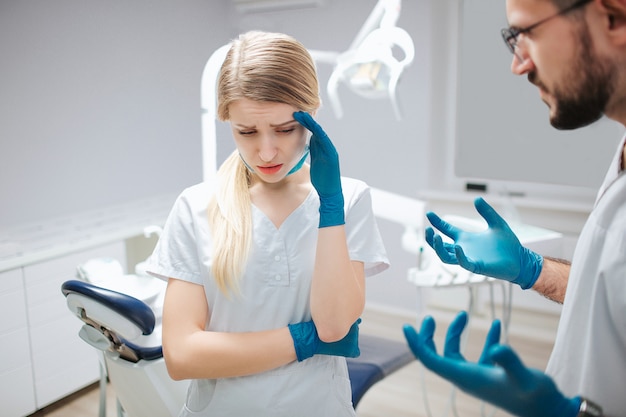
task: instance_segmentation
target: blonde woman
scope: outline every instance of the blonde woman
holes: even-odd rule
[[[219,169],[216,184],[203,183],[184,190],[177,200],[150,261],[149,272],[168,281],[163,318],[163,352],[171,378],[192,380],[181,416],[299,416],[355,416],[345,358],[358,356],[358,326],[365,302],[365,277],[388,268],[388,262],[371,207],[369,188],[361,181],[340,177],[338,155],[329,138],[313,118],[320,105],[319,88],[314,63],[306,49],[292,37],[277,33],[248,32],[233,41],[218,78],[218,118],[230,122],[236,150]],[[310,166],[306,161],[310,148]]]

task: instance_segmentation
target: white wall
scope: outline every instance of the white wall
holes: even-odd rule
[[[203,66],[214,49],[229,39],[229,21],[222,19],[228,9],[225,1],[187,0],[183,3],[166,0],[112,1],[77,0],[33,1],[3,0],[0,4],[0,178],[0,228],[143,197],[172,192],[201,179],[200,142],[200,105],[199,82]]]

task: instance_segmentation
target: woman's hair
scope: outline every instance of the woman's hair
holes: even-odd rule
[[[217,83],[217,116],[220,121],[230,120],[229,108],[232,103],[240,99],[288,104],[304,112],[313,112],[320,107],[319,87],[314,61],[304,46],[292,37],[284,34],[254,31],[242,34],[232,42],[220,71]],[[249,190],[251,175],[236,150],[225,160],[217,173],[217,188],[208,208],[209,224],[212,235],[212,273],[221,291],[227,295],[231,289],[238,289],[238,279],[242,274],[248,256],[252,234],[251,200]]]

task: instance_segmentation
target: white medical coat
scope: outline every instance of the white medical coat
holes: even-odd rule
[[[309,300],[319,221],[319,197],[314,189],[300,206],[292,212],[278,230],[259,208],[252,206],[253,228],[251,249],[246,269],[240,281],[240,296],[224,297],[211,276],[211,238],[207,217],[207,207],[212,191],[208,184],[204,183],[186,189],[176,201],[156,248],[149,261],[148,272],[166,279],[171,277],[203,285],[210,311],[210,317],[206,327],[209,331],[232,332],[259,331],[284,327],[290,324],[311,320]],[[182,416],[327,417],[355,416],[351,401],[351,390],[345,358],[336,356],[316,355],[304,361],[291,363],[274,370],[250,376],[218,379],[192,380]],[[348,249],[351,260],[364,262],[366,277],[388,268],[388,261],[372,209],[370,192],[366,184],[354,179],[342,178]]]
[[[626,174],[619,166],[626,136],[622,141],[599,192],[595,205],[580,235],[573,257],[568,284],[555,344],[547,368],[547,373],[553,376],[559,388],[568,396],[582,395],[602,406],[606,417],[626,416]]]

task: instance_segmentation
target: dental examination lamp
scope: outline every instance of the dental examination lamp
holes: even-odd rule
[[[216,177],[217,167],[216,154],[217,156],[217,135],[216,116],[217,118],[216,85],[218,76],[222,64],[231,45],[226,44],[215,51],[210,57],[206,64],[202,74],[201,81],[202,137],[202,154],[203,180],[213,183]]]
[[[389,98],[391,102],[397,121],[402,119],[401,110],[396,97],[397,84],[405,68],[412,63],[414,56],[414,45],[411,37],[406,31],[396,26],[401,8],[401,0],[379,0],[347,51],[340,53],[317,51],[311,51],[313,58],[318,62],[323,62],[333,64],[334,68],[327,85],[327,93],[337,118],[342,118],[343,111],[338,92],[339,85],[344,84],[353,92],[367,99]],[[397,58],[394,53],[399,51],[402,58]]]

